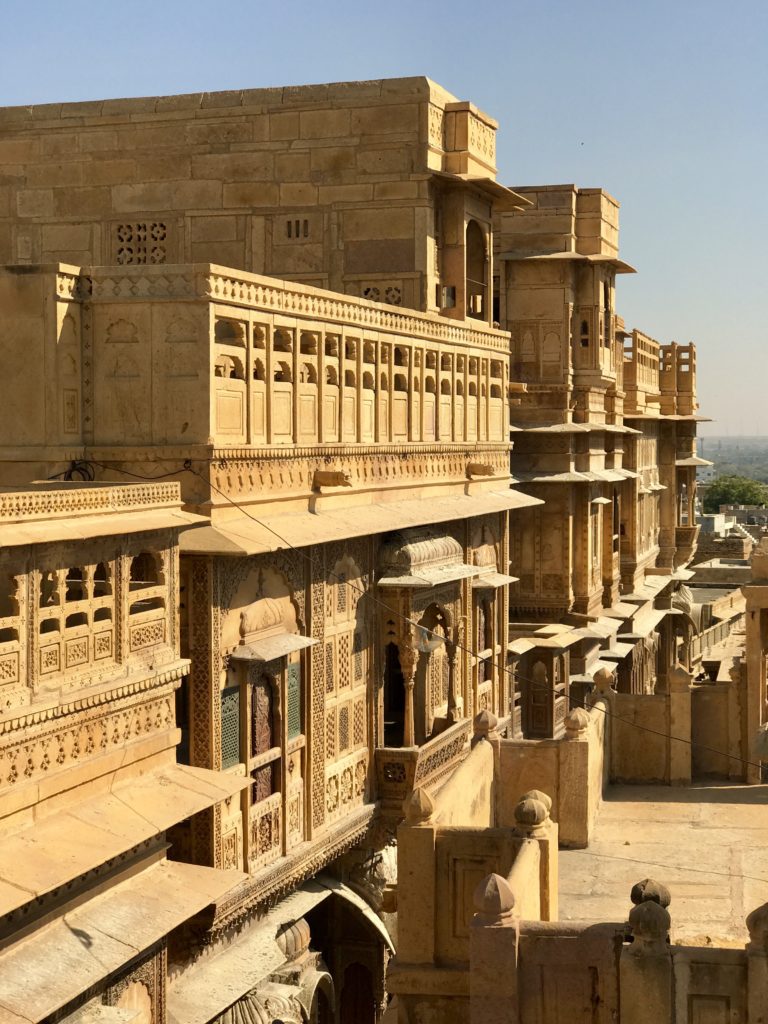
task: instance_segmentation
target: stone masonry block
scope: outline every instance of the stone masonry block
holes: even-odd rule
[[[299,112],[282,112],[269,114],[269,136],[271,140],[277,141],[298,139],[299,133]]]
[[[21,217],[38,217],[51,216],[53,212],[53,189],[35,189],[33,190],[20,190],[17,194],[16,200],[17,204],[17,214]]]
[[[232,184],[224,184],[223,189],[223,206],[228,207],[270,207],[277,206],[279,201],[279,190],[277,185],[266,183],[239,182]]]
[[[372,201],[373,193],[373,185],[349,184],[351,185],[321,185],[319,189],[319,200],[321,204],[341,202],[366,203]]]
[[[111,191],[109,187],[93,187],[91,188],[58,188],[54,190],[54,211],[57,216],[74,216],[99,217],[110,214],[112,210]]]
[[[192,174],[194,178],[216,178],[224,182],[272,180],[274,171],[274,159],[271,152],[239,152],[193,156],[191,162]]]
[[[332,180],[333,176],[355,168],[357,151],[356,147],[351,146],[333,146],[313,148],[309,153],[313,180],[316,180],[316,175],[326,175]]]
[[[299,137],[304,139],[319,138],[344,138],[350,134],[350,110],[341,110],[327,110],[301,111],[299,118]]]
[[[86,251],[90,249],[91,241],[91,226],[87,224],[48,224],[42,226],[42,247],[44,251],[60,251],[67,250]]]
[[[9,139],[0,141],[0,164],[12,164],[33,161],[40,155],[40,144],[38,139]]]
[[[206,180],[189,180],[170,183],[172,188],[172,208],[182,210],[186,209],[220,207],[222,203],[222,185],[220,181]]]
[[[136,176],[136,166],[133,160],[97,160],[85,162],[82,166],[83,176],[83,183],[89,185],[116,185],[133,180]]]
[[[275,154],[275,176],[279,182],[289,182],[308,181],[310,177],[311,160],[309,151]]]
[[[186,128],[186,135],[189,144],[194,145],[206,144],[213,145],[222,145],[237,142],[250,142],[254,139],[253,126],[253,120],[236,120],[232,119],[225,121],[211,121],[205,120],[189,124]]]
[[[57,186],[76,186],[83,183],[83,161],[47,162],[29,166],[27,170],[27,186],[32,187]]]
[[[343,236],[345,240],[388,239],[393,238],[397,239],[413,237],[413,210],[409,207],[398,208],[359,210],[347,210],[343,216]]]
[[[116,213],[133,212],[144,212],[150,210],[165,210],[170,208],[172,204],[173,188],[169,182],[154,182],[156,183],[129,184],[119,185],[112,188],[112,200],[113,208]]]
[[[296,206],[315,205],[317,201],[318,190],[316,186],[304,183],[287,183],[279,185],[279,201],[281,206]]]
[[[375,135],[396,132],[411,132],[418,135],[419,127],[419,108],[417,104],[403,104],[372,107],[353,111],[351,121],[351,130],[354,135]]]
[[[193,243],[215,241],[232,241],[238,238],[239,234],[238,227],[238,218],[234,216],[198,216],[190,219],[190,236]]]
[[[105,130],[90,131],[78,133],[79,145],[81,152],[85,153],[106,151],[118,149],[118,136],[115,131]]]
[[[358,151],[357,162],[358,169],[362,172],[369,174],[388,174],[409,173],[413,172],[413,156],[407,147],[399,146],[395,148]]]
[[[136,168],[135,179],[140,182],[146,182],[174,180],[191,176],[191,161],[189,156],[177,153],[167,155],[147,156],[139,156],[135,161]]]

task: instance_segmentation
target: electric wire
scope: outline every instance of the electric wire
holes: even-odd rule
[[[249,519],[276,537],[286,548],[295,552],[312,566],[319,566],[319,562],[310,554],[292,544],[276,530],[252,514],[248,510],[193,467],[193,459],[186,459],[182,467],[172,472],[156,476],[144,476],[90,459],[90,463],[101,468],[148,481],[165,478],[187,472],[197,477]],[[745,766],[758,768],[762,772],[764,768],[762,763],[720,750],[690,739],[677,736],[633,721],[620,715],[604,706],[592,705],[591,709],[601,712],[604,716],[625,724],[640,731],[736,761]],[[447,639],[436,631],[415,621],[351,581],[344,579],[332,570],[326,569],[327,574],[350,587],[371,602],[413,627],[443,642]],[[517,680],[556,693],[555,687],[547,687],[545,683],[522,675],[500,664],[501,671],[510,677],[513,682]],[[451,641],[451,645],[478,660],[484,660],[476,651],[456,641]],[[584,707],[581,701],[569,693],[566,698],[573,707]],[[197,461],[220,464],[223,469],[227,460],[215,459]]]

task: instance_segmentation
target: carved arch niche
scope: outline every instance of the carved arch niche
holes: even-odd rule
[[[238,644],[244,635],[259,632],[258,626],[261,619],[273,621],[275,608],[279,610],[279,617],[286,633],[304,632],[304,624],[299,617],[299,603],[284,575],[268,567],[258,566],[249,571],[237,588],[227,608],[223,613],[221,628],[221,649],[224,654]]]

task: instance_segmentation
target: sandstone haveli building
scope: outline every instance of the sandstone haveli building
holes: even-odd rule
[[[587,846],[606,780],[680,782],[721,767],[667,738],[700,734],[731,757],[725,775],[757,781],[745,762],[764,713],[764,690],[745,676],[700,696],[690,681],[711,646],[736,634],[745,603],[688,589],[696,543],[696,350],[627,330],[616,312],[617,275],[633,271],[618,255],[618,202],[602,190],[571,185],[508,187],[496,180],[496,121],[424,78],[0,109],[0,320],[5,372],[1,381],[0,480],[7,490],[0,656],[3,747],[0,800],[10,854],[0,875],[4,886],[34,894],[4,915],[0,1005],[10,1020],[222,1024],[256,1021],[371,1022],[433,1011],[458,1022],[474,1012],[470,932],[476,884],[491,872],[510,879],[526,921],[557,921],[557,846]],[[106,821],[117,798],[151,819],[151,832],[114,819],[120,843],[76,842],[65,871],[30,880],[17,850],[51,845],[77,821]],[[100,955],[114,938],[91,923],[126,891],[138,918],[131,949]],[[47,959],[68,969],[41,977],[35,1002],[24,1001],[26,972]],[[66,739],[53,741],[39,723],[73,717]],[[94,943],[97,967],[82,957],[71,922]],[[650,722],[665,742],[636,731]]]

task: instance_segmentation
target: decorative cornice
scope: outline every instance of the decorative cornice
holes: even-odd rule
[[[178,659],[169,666],[139,679],[113,683],[92,693],[87,693],[77,699],[41,709],[29,709],[22,714],[0,720],[0,735],[8,734],[101,706],[148,691],[160,688],[179,679],[189,672],[190,664],[189,659]]]
[[[93,486],[62,489],[44,488],[0,493],[0,520],[14,521],[21,520],[25,521],[47,519],[66,515],[79,514],[110,513],[128,510],[156,509],[170,507],[178,508],[181,504],[180,483],[172,481],[160,483],[123,483],[113,486]]]
[[[83,295],[91,287],[91,301],[143,301],[160,298],[216,301],[246,308],[323,322],[365,330],[389,332],[408,338],[490,350],[507,355],[510,349],[510,335],[506,332],[453,320],[438,315],[404,310],[384,304],[278,279],[259,276],[211,264],[191,264],[111,268],[90,267],[83,278]]]
[[[264,908],[265,904],[273,905],[307,879],[361,841],[369,831],[378,810],[378,804],[370,804],[341,821],[337,827],[301,847],[289,857],[283,859],[268,870],[248,879],[232,890],[218,907],[215,919],[204,941],[208,945],[226,930],[240,927]]]

